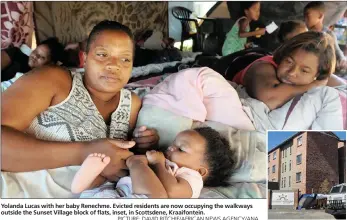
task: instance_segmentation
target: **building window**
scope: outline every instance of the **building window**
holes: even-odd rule
[[[285,149],[285,157],[287,157],[287,149]]]
[[[272,167],[272,173],[275,173],[276,166],[274,164]]]
[[[273,160],[277,159],[276,158],[276,152],[274,152],[273,155]]]
[[[288,181],[289,179],[288,186],[291,187],[291,176],[289,176],[289,177]]]
[[[282,167],[281,168],[283,174],[284,168],[284,164],[282,162]]]
[[[297,166],[298,165],[302,163],[302,154],[298,155],[297,154],[296,161]]]
[[[268,162],[270,162],[270,155],[268,155]]]
[[[283,188],[283,178],[281,178],[281,188]]]
[[[268,174],[270,174],[270,168],[268,166]]]
[[[302,144],[302,136],[301,136],[297,139],[298,143],[298,146],[301,146]]]
[[[290,146],[289,150],[290,148],[290,156],[292,153],[292,146]]]
[[[286,172],[286,161],[284,164],[284,172]]]
[[[284,177],[284,186],[283,186],[285,189],[286,185],[286,177]]]
[[[296,182],[301,182],[301,172],[297,172],[299,173],[296,173]]]
[[[291,171],[291,159],[289,162],[289,171]]]
[[[285,150],[283,150],[282,153],[282,158],[284,158]]]

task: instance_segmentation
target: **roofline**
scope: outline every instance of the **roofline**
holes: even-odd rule
[[[268,150],[268,154],[269,154],[286,144],[294,138],[305,132],[313,132],[311,131],[302,131],[295,133],[295,134],[288,138],[278,145],[269,151]],[[335,134],[333,132],[329,132],[319,131],[319,133],[330,136],[332,136],[338,140],[338,141],[345,142],[345,140],[338,139],[340,138]]]
[[[269,151],[268,150],[268,154],[269,154],[281,147],[290,141],[297,136],[303,133],[304,132],[306,131],[301,131],[299,132],[298,132],[291,136],[275,147]]]

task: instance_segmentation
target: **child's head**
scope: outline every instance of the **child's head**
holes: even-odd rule
[[[134,39],[130,29],[127,27],[115,21],[110,21],[106,20],[97,24],[93,29],[90,34],[87,42],[86,51],[84,54],[85,58],[85,81],[88,85],[90,87],[100,92],[105,92],[109,93],[118,92],[124,87],[130,78],[133,64],[134,50]]]
[[[245,1],[240,3],[241,5],[241,11],[242,11],[244,16],[245,16],[250,20],[257,21],[259,19],[260,13],[260,2],[258,1]]]
[[[228,185],[228,180],[231,175],[234,164],[233,153],[230,149],[229,142],[216,131],[209,127],[203,127],[201,128],[197,128],[193,130],[187,130],[178,134],[172,146],[170,146],[166,154],[168,159],[176,163],[181,167],[185,167],[196,170],[201,174],[204,180],[204,184],[207,186],[224,186]]]
[[[327,78],[334,72],[336,61],[334,47],[330,36],[322,32],[310,31],[303,33],[296,36],[282,44],[274,53],[273,59],[278,64],[277,71],[277,78],[284,83],[296,85],[305,85],[310,83],[317,79],[318,80],[322,80]]]
[[[304,14],[305,22],[309,30],[310,30],[319,24],[323,24],[325,10],[325,6],[324,2],[318,1],[313,1],[315,2],[310,2],[305,6],[304,10]]]
[[[286,21],[281,23],[278,33],[278,40],[282,43],[289,39],[293,38],[295,36],[301,33],[307,32],[308,30],[304,22],[302,21],[293,20],[289,21]]]

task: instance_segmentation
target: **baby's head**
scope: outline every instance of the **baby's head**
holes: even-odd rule
[[[325,10],[325,6],[324,2],[320,1],[312,1],[314,2],[310,2],[305,6],[304,10],[304,14],[305,22],[309,30],[314,29],[314,27],[318,25],[319,24],[323,24]]]
[[[283,43],[288,40],[299,34],[303,33],[308,31],[308,30],[304,22],[302,21],[294,20],[290,20],[292,21],[286,21],[281,23],[278,33],[278,39],[280,43]]]
[[[334,47],[331,37],[329,35],[322,32],[309,31],[298,35],[286,41],[274,52],[273,59],[278,64],[277,71],[277,78],[283,83],[297,85],[306,85],[311,83],[315,80],[323,80],[329,77],[335,70],[336,61]]]
[[[234,164],[233,153],[230,149],[229,142],[216,131],[209,127],[203,127],[184,131],[178,134],[173,144],[168,149],[166,153],[167,159],[175,163],[180,167],[186,167],[198,171],[203,178],[205,186],[228,186],[228,179],[230,178]]]

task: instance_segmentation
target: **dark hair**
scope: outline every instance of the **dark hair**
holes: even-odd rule
[[[302,33],[290,39],[284,43],[278,48],[275,51],[273,57],[275,63],[280,64],[282,60],[290,55],[297,49],[302,49],[308,52],[314,53],[319,59],[319,63],[317,80],[327,79],[335,70],[336,60],[335,52],[331,37],[327,33],[312,31],[307,31],[309,32]]]
[[[102,21],[96,25],[94,27],[89,35],[87,42],[86,51],[88,54],[90,47],[91,43],[93,42],[98,34],[104,31],[110,30],[111,31],[117,31],[126,33],[132,41],[134,45],[134,37],[130,29],[126,26],[120,23],[115,21],[104,20]]]
[[[306,14],[307,10],[311,9],[318,10],[323,13],[325,12],[325,6],[324,2],[320,1],[312,1],[314,2],[309,2],[304,8],[304,14]]]
[[[240,2],[240,10],[241,16],[245,16],[245,12],[243,12],[247,9],[248,9],[254,5],[255,4],[260,2],[258,1],[243,1],[245,2]]]
[[[290,20],[292,21],[288,21],[282,22],[279,28],[277,36],[279,41],[279,42],[283,43],[285,40],[286,36],[294,31],[298,28],[302,26],[304,26],[306,27],[305,23],[303,21],[295,20]]]
[[[207,178],[204,182],[204,185],[213,187],[214,186],[227,186],[229,185],[228,181],[231,175],[235,164],[234,159],[234,152],[230,148],[229,142],[225,138],[221,136],[219,132],[209,127],[202,127],[194,129],[197,132],[206,140],[206,151],[205,160],[209,165],[209,172]]]
[[[39,45],[45,45],[49,48],[50,52],[51,61],[55,63],[58,61],[61,61],[64,51],[64,46],[60,43],[59,42],[58,38],[54,37],[51,37],[41,42]]]

